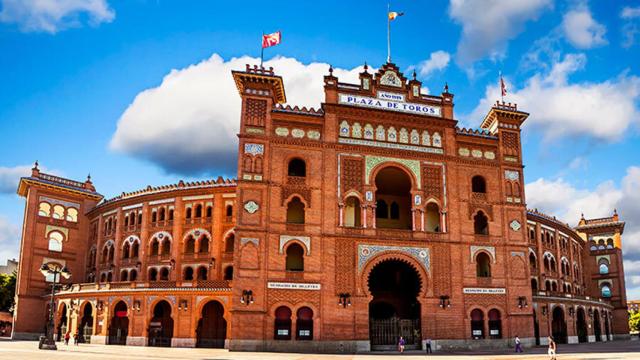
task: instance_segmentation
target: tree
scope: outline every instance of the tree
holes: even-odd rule
[[[636,312],[631,312],[629,318],[629,323],[630,331],[632,332],[636,332],[640,331],[640,311],[634,311]]]
[[[0,274],[0,311],[5,311],[12,312],[15,304],[14,301],[15,296],[16,278],[17,276],[15,271],[10,275],[4,274]]]

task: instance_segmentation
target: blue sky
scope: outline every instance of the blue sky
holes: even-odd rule
[[[290,103],[319,106],[322,77],[331,63],[341,77],[351,80],[365,62],[376,68],[386,60],[386,1],[279,2],[269,8],[265,2],[166,1],[60,0],[0,0],[0,148],[4,156],[0,159],[0,261],[17,256],[24,201],[15,195],[17,180],[36,159],[50,172],[81,180],[90,172],[99,191],[108,197],[143,187],[220,175],[233,177],[234,131],[237,127],[238,101],[229,72],[260,55],[260,32],[282,30],[283,44],[265,51],[266,62],[284,77]],[[521,109],[531,113],[523,132],[528,204],[575,224],[582,212],[588,217],[607,216],[616,207],[627,224],[624,240],[628,289],[631,297],[640,298],[640,147],[638,128],[640,121],[640,1],[576,1],[524,0],[516,2],[450,0],[446,1],[395,1],[391,7],[406,14],[392,23],[392,59],[405,73],[415,69],[429,92],[438,94],[446,81],[455,96],[455,113],[462,126],[477,127],[489,105],[498,98],[498,72],[503,71],[508,87],[507,101],[518,102]]]

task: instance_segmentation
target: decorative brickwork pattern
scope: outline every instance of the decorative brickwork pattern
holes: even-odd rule
[[[269,309],[276,303],[285,302],[293,304],[304,303],[310,303],[319,308],[320,306],[320,297],[321,291],[305,290],[298,290],[276,289],[269,289],[267,296],[269,300]]]
[[[341,293],[354,293],[354,276],[355,262],[354,245],[352,239],[337,239],[336,244],[336,270],[335,274],[336,280],[336,292]]]
[[[520,147],[517,133],[505,131],[501,134],[503,134],[504,140],[503,138],[504,152],[507,155],[513,155],[517,156]]]
[[[346,193],[351,190],[355,190],[362,193],[363,177],[363,161],[360,159],[350,159],[348,158],[343,160],[342,164],[341,175],[341,181],[344,187],[343,189],[343,193]]]
[[[443,187],[442,180],[442,169],[440,166],[428,165],[423,165],[422,167],[423,179],[424,183],[423,188],[427,199],[433,197],[439,200],[442,200],[442,191]]]
[[[264,126],[266,118],[267,100],[247,99],[245,107],[245,121],[246,125],[257,126]]]

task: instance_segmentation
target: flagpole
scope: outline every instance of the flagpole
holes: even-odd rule
[[[262,42],[264,41],[264,32],[263,30],[260,43],[261,47],[261,53],[260,58],[261,56],[260,68],[264,67],[263,66],[263,61],[264,47]]]
[[[390,22],[391,20],[389,18],[390,7],[390,3],[388,2],[387,20],[388,20],[387,39],[387,47],[388,53],[387,62],[389,63],[391,62],[390,49]]]
[[[501,100],[503,104],[504,102],[504,96],[503,85],[502,74],[500,70],[499,72],[499,84],[501,95]]]

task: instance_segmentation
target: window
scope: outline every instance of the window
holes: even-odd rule
[[[488,230],[488,219],[486,215],[481,211],[479,211],[474,217],[474,232],[475,234],[484,235],[488,235],[489,231]]]
[[[489,322],[489,334],[490,338],[494,339],[498,339],[502,337],[501,330],[501,316],[500,312],[496,309],[491,309],[488,314]]]
[[[174,219],[174,209],[170,208],[172,209],[169,209],[168,217],[168,221],[169,219],[170,221]]]
[[[391,204],[390,209],[390,218],[396,220],[400,218],[400,210],[399,206],[397,202],[393,201]]]
[[[286,252],[286,271],[304,271],[304,258],[303,256],[304,252],[303,247],[296,243],[293,243],[287,247]]]
[[[344,225],[347,227],[361,227],[361,209],[360,200],[354,196],[347,197],[344,218]]]
[[[138,258],[139,254],[139,244],[136,240],[136,242],[134,242],[131,248],[131,258]]]
[[[65,210],[63,206],[59,205],[55,205],[53,208],[53,218],[56,219],[60,219],[60,220],[64,219],[64,214]]]
[[[122,270],[124,271],[121,271],[120,281],[127,281],[128,279],[128,272],[126,270]]]
[[[212,216],[212,206],[207,206],[206,209],[206,216],[207,218],[211,218]]]
[[[295,158],[291,160],[290,161],[288,165],[288,176],[306,177],[306,164],[303,159]]]
[[[227,217],[231,217],[233,214],[233,206],[231,205],[227,205],[226,208],[226,215]]]
[[[165,281],[169,279],[169,269],[165,267],[163,267],[160,271],[160,279],[161,281]]]
[[[287,223],[296,224],[305,224],[305,212],[304,205],[298,196],[292,198],[292,199],[287,205]]]
[[[49,217],[51,213],[51,205],[45,202],[43,202],[39,204],[39,208],[38,215],[41,216]]]
[[[426,230],[428,232],[441,232],[440,223],[440,212],[439,207],[436,203],[432,202],[426,205]]]
[[[232,253],[234,249],[235,241],[235,236],[232,232],[227,238],[225,242],[225,252],[228,253]]]
[[[233,280],[233,266],[229,266],[225,268],[224,273],[224,280]]]
[[[480,252],[476,257],[476,263],[477,277],[491,277],[491,270],[490,259],[489,255],[483,252]]]
[[[64,237],[62,233],[55,231],[53,231],[49,233],[48,240],[48,250],[51,251],[61,252],[62,250],[62,244]]]
[[[184,271],[183,279],[187,281],[189,281],[193,280],[194,273],[193,268],[189,267],[186,267]]]
[[[538,288],[537,280],[535,279],[531,279],[531,289],[533,293],[537,292]]]
[[[201,204],[197,204],[195,208],[195,212],[194,217],[197,218],[201,218],[202,216],[202,206]]]
[[[471,334],[473,339],[480,339],[484,338],[484,316],[483,312],[479,309],[474,309],[471,313]]]
[[[191,207],[188,207],[186,210],[185,218],[187,219],[191,219],[192,215],[192,211]]]
[[[602,262],[599,266],[599,273],[602,274],[608,274],[609,272],[609,268],[607,263],[606,262]]]
[[[125,242],[124,247],[123,245],[122,256],[123,259],[127,259],[129,258],[130,246],[128,242]]]
[[[149,281],[157,281],[158,279],[158,272],[156,268],[151,268],[149,271]]]
[[[162,244],[162,255],[169,255],[171,251],[171,242],[172,241],[165,239]]]
[[[155,211],[152,211],[151,223],[152,222],[154,223],[157,222],[157,211],[153,210]]]
[[[297,311],[296,330],[296,340],[313,340],[313,311],[308,307],[302,307]]]
[[[388,210],[388,206],[385,200],[377,200],[376,203],[376,218],[382,219],[386,219],[389,217]]]
[[[207,280],[207,268],[203,266],[202,266],[198,268],[197,279],[203,281]]]
[[[193,254],[195,251],[195,239],[192,237],[194,236],[189,235],[185,243],[185,253],[188,254]]]
[[[208,236],[204,235],[200,238],[199,251],[198,249],[199,253],[204,254],[208,253],[209,251],[209,240]]]
[[[159,255],[159,243],[157,239],[158,238],[153,238],[151,245],[150,254],[152,256]]]
[[[531,269],[536,269],[537,267],[537,263],[536,258],[534,254],[535,253],[530,253],[529,258],[529,264]]]
[[[601,293],[602,297],[606,298],[610,298],[612,295],[610,286],[608,284],[604,284],[601,288]]]
[[[610,239],[607,239],[606,243],[607,245],[606,244],[607,249],[613,249],[614,245],[613,239],[609,238]]]
[[[477,175],[472,178],[472,192],[477,193],[486,193],[486,184],[485,179],[481,176]]]
[[[129,281],[135,281],[137,278],[137,271],[134,269],[132,269],[129,274]]]
[[[158,212],[158,220],[160,221],[164,221],[165,219],[165,208],[160,208]]]
[[[292,323],[291,318],[292,312],[287,306],[281,306],[276,309],[275,313],[274,330],[274,340],[291,340],[291,325]]]

